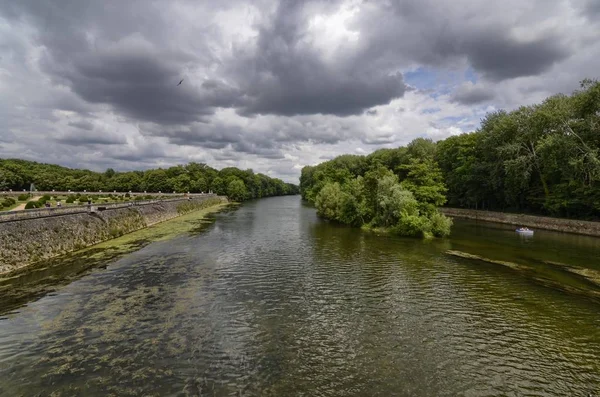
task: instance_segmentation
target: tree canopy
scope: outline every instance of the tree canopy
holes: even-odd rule
[[[525,106],[511,112],[499,111],[488,114],[474,133],[451,137],[438,143],[435,157],[442,171],[443,177],[448,189],[448,204],[454,206],[535,213],[560,217],[600,219],[600,83],[586,79],[581,85],[581,89],[569,96],[557,95],[548,98],[540,104]]]
[[[383,228],[403,236],[446,236],[450,233],[451,220],[439,213],[437,208],[446,202],[446,190],[440,168],[434,158],[436,145],[430,140],[419,138],[405,148],[379,150],[368,156],[354,156],[344,155],[318,165],[303,167],[300,188],[303,198],[313,203],[322,217],[346,224],[371,228]]]
[[[487,114],[478,130],[436,142],[419,137],[405,147],[378,150],[366,156],[344,155],[318,165],[304,167],[300,179],[300,191],[304,200],[314,203],[320,216],[346,224],[389,228],[405,235],[429,234],[445,235],[450,223],[436,209],[443,205],[480,209],[525,212],[562,217],[589,219],[600,219],[600,81],[585,80],[573,95],[555,95],[536,105],[522,107],[510,112],[498,111]]]
[[[38,190],[77,191],[103,191],[134,192],[193,193],[207,192],[211,190],[215,193],[228,196],[237,201],[272,196],[298,194],[299,190],[297,186],[263,174],[256,174],[251,170],[241,170],[233,167],[225,168],[219,171],[201,163],[191,163],[164,169],[160,168],[141,171],[118,172],[109,168],[103,173],[17,159],[0,159],[0,190],[28,190],[32,182]]]

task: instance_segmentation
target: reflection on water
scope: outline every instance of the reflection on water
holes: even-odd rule
[[[243,205],[238,211],[217,215],[217,221],[202,234],[187,234],[173,240],[153,243],[35,302],[0,321],[0,395],[118,396],[255,395],[391,396],[585,395],[600,391],[600,305],[582,297],[543,286],[533,278],[493,264],[447,256],[448,249],[464,251],[494,259],[522,263],[543,273],[544,260],[554,259],[575,266],[598,266],[589,262],[598,251],[597,240],[536,231],[533,239],[524,240],[503,226],[457,222],[453,239],[424,241],[375,235],[317,220],[314,210],[301,204],[297,197],[263,199]]]

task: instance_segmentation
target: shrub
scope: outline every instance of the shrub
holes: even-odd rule
[[[75,199],[75,196],[69,195],[71,196],[68,196],[65,202],[69,204],[74,203]]]
[[[18,200],[21,201],[27,201],[29,198],[29,194],[21,194],[18,196]]]
[[[415,215],[410,215],[403,213],[400,218],[396,226],[393,227],[393,231],[398,234],[402,236],[413,237],[421,237],[425,236],[430,235],[431,225],[429,219],[423,216]]]
[[[30,201],[26,203],[25,209],[29,209],[40,208],[41,206],[40,202]]]
[[[47,194],[45,196],[44,194],[40,200],[43,200],[45,202],[51,200],[51,196]]]
[[[434,236],[439,237],[444,237],[450,235],[451,227],[453,223],[451,219],[438,212],[435,213],[430,216],[431,226],[431,231]]]
[[[131,197],[130,193],[126,193],[125,196],[126,197],[128,198]]]
[[[6,197],[2,202],[3,206],[5,207],[9,207],[15,204],[16,202],[13,198],[9,197]]]
[[[135,201],[143,201],[144,199],[144,197],[142,196],[137,196],[136,198],[135,196]]]

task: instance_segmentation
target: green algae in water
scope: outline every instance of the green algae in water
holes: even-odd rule
[[[0,315],[8,313],[27,303],[32,301],[76,280],[94,269],[106,267],[111,262],[129,253],[136,251],[153,242],[168,240],[184,233],[199,234],[215,221],[214,213],[234,211],[239,206],[223,203],[186,214],[178,217],[98,244],[60,257],[54,258],[35,264],[0,277]]]
[[[447,250],[446,254],[457,257],[499,265],[509,268],[522,274],[539,284],[555,289],[570,293],[576,294],[600,301],[600,284],[598,284],[598,272],[588,269],[580,269],[564,264],[553,262],[543,261],[541,266],[537,266],[529,264],[524,264],[487,258],[482,256],[456,250]]]

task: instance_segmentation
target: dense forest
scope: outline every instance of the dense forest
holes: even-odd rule
[[[182,166],[176,166],[164,169],[154,169],[143,171],[119,172],[109,169],[102,173],[22,160],[9,159],[0,161],[0,191],[29,189],[31,183],[34,183],[37,190],[78,191],[86,191],[149,192],[159,192],[198,193],[211,191],[220,195],[226,195],[237,201],[272,196],[298,194],[298,187],[260,173],[256,174],[251,170],[242,170],[233,167],[225,168],[219,171],[201,163],[192,163]]]
[[[476,132],[452,137],[437,143],[435,157],[442,171],[448,190],[448,205],[483,209],[526,212],[560,217],[600,219],[600,82],[585,80],[571,96],[555,95],[536,105],[522,107],[512,112],[499,111],[487,115]]]
[[[302,197],[315,205],[319,214],[326,218],[357,226],[384,227],[403,235],[446,235],[451,223],[438,213],[435,208],[443,205],[487,210],[524,212],[561,217],[592,219],[600,219],[600,82],[585,80],[571,96],[555,95],[536,105],[522,107],[511,112],[499,111],[487,115],[476,132],[451,137],[436,143],[419,137],[406,147],[379,150],[367,156],[344,155],[318,165],[304,167],[299,185]]]

